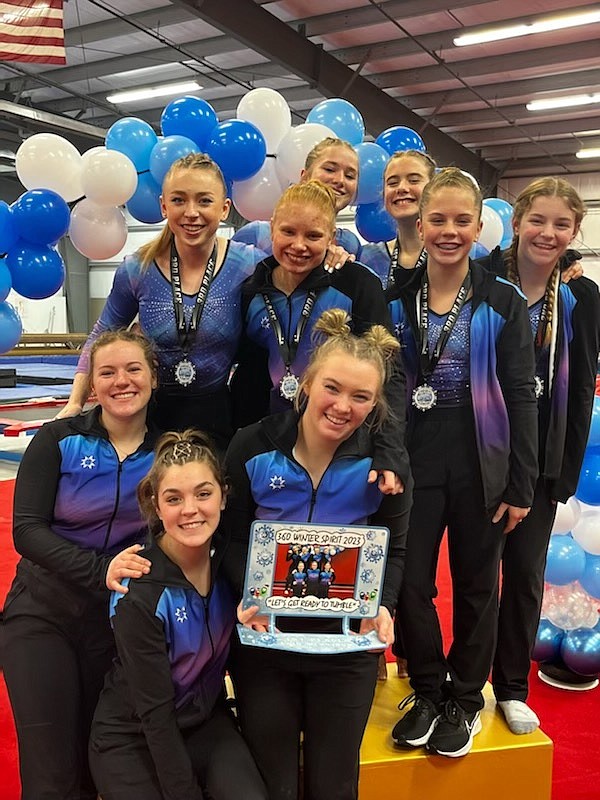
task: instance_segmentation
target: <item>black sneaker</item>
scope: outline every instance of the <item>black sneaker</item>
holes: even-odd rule
[[[399,704],[398,709],[402,710],[412,702],[412,708],[401,718],[392,731],[392,737],[396,745],[404,747],[418,747],[426,744],[432,734],[440,715],[438,708],[432,701],[418,694],[412,693]]]
[[[433,733],[427,743],[427,751],[449,757],[460,757],[465,755],[471,750],[474,736],[481,731],[480,711],[466,713],[452,698],[444,704],[442,713]]]

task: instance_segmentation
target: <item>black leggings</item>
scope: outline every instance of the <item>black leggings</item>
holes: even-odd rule
[[[356,800],[358,793],[359,750],[372,702],[376,683],[378,655],[370,653],[360,653],[333,655],[310,655],[245,647],[233,641],[231,672],[235,687],[241,728],[266,783],[270,800],[296,800],[300,795],[306,800]],[[300,733],[303,732],[303,794],[299,794]]]

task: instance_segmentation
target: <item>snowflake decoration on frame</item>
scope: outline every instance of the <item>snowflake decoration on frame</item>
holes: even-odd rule
[[[269,525],[262,525],[257,527],[254,533],[255,542],[265,546],[271,545],[274,540],[275,536],[275,532],[273,527]]]
[[[364,557],[368,562],[372,563],[376,563],[384,558],[384,550],[382,546],[378,544],[370,543],[365,547],[363,551]]]
[[[363,616],[365,616],[369,614],[370,613],[370,609],[369,605],[365,603],[361,603],[359,607],[359,614]]]
[[[264,552],[259,554],[256,558],[256,562],[261,566],[265,568],[269,566],[273,563],[273,557],[274,559],[273,553]]]
[[[368,638],[364,636],[357,636],[357,637],[353,639],[353,640],[357,647],[367,647],[371,644],[371,640]]]
[[[276,642],[276,638],[273,634],[267,633],[263,633],[258,637],[258,641],[264,646],[273,646]]]
[[[362,571],[360,575],[360,579],[362,583],[369,584],[374,582],[376,578],[376,574],[374,570],[370,568],[367,568]]]
[[[253,577],[254,581],[259,582],[263,580],[264,578],[264,573],[261,571],[256,571],[253,573]]]

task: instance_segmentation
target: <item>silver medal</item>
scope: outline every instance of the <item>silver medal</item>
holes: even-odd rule
[[[424,412],[429,410],[435,406],[437,402],[437,393],[435,389],[427,384],[423,384],[415,388],[412,393],[412,405],[419,410]]]
[[[279,384],[281,396],[290,402],[294,400],[298,392],[299,386],[299,380],[292,372],[287,372],[282,378]]]
[[[535,386],[534,390],[535,394],[535,397],[538,398],[542,396],[544,391],[544,382],[542,378],[537,375],[536,374],[534,380]]]
[[[193,363],[189,359],[185,358],[178,362],[175,368],[175,378],[178,383],[183,386],[189,386],[194,381],[196,374],[196,369]]]

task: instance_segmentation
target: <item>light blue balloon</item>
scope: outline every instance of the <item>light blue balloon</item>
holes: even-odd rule
[[[119,151],[128,157],[134,164],[139,173],[148,169],[151,152],[158,139],[154,130],[146,121],[133,117],[126,117],[115,122],[107,132],[105,143],[106,149]]]
[[[600,453],[594,448],[588,448],[585,453],[580,473],[579,480],[575,495],[580,501],[589,505],[600,505]]]
[[[349,102],[341,98],[329,98],[317,104],[309,113],[306,122],[321,124],[331,129],[337,137],[348,142],[353,145],[357,145],[363,141],[365,130],[364,120],[359,111]]]
[[[600,447],[600,397],[596,395],[594,397],[590,429],[587,444],[588,447]]]
[[[0,261],[0,302],[4,302],[12,287],[12,279],[10,271],[7,266],[4,259]]]
[[[230,119],[220,123],[213,129],[206,149],[207,153],[219,166],[227,181],[241,181],[246,180],[256,174],[264,163],[266,156],[266,143],[263,134],[251,122],[235,119]]]
[[[541,618],[539,623],[532,655],[532,660],[540,662],[554,661],[559,655],[561,642],[564,636],[564,631],[545,618]]]
[[[389,155],[383,147],[373,142],[362,142],[355,147],[358,156],[359,170],[358,187],[355,202],[358,205],[381,202],[383,195],[383,183],[385,168],[389,159]]]
[[[595,677],[600,671],[600,633],[592,628],[578,628],[567,632],[561,643],[561,656],[566,666],[574,672],[581,675]]]
[[[13,216],[19,236],[24,240],[38,244],[54,244],[67,233],[70,221],[70,212],[69,207],[63,198],[53,191],[46,189],[33,189],[22,194],[13,205]]]
[[[486,247],[479,242],[474,242],[470,251],[469,255],[471,259],[476,260],[488,256],[490,252]]]
[[[583,574],[579,577],[579,582],[586,592],[593,597],[600,600],[600,556],[586,553],[586,562]]]
[[[22,331],[22,325],[21,320],[16,310],[10,303],[4,301],[0,303],[0,353],[4,353],[15,347],[21,337]]]
[[[419,134],[414,130],[404,126],[394,126],[385,130],[376,138],[375,143],[383,147],[391,156],[396,152],[410,150],[416,150],[422,152],[426,152],[426,148],[423,140]]]
[[[394,220],[389,214],[381,202],[359,205],[356,210],[355,222],[357,229],[362,237],[369,242],[373,242],[388,241],[394,239],[396,235],[396,225]]]
[[[138,182],[136,190],[134,194],[126,204],[126,207],[131,215],[136,219],[145,223],[156,223],[161,221],[163,217],[160,203],[161,187],[156,182],[150,173],[146,172],[138,175]]]
[[[189,138],[179,135],[170,135],[158,139],[152,150],[149,163],[150,173],[158,185],[162,186],[164,178],[173,163],[191,153],[197,152],[197,144]]]
[[[43,299],[51,296],[57,292],[64,282],[65,270],[63,259],[55,248],[42,244],[37,244],[20,239],[6,258],[6,263],[11,273],[13,290],[24,297],[32,299]]]
[[[512,221],[513,213],[513,207],[506,200],[499,198],[486,198],[483,202],[499,214],[503,224],[503,241],[509,240],[508,247],[513,237]],[[501,244],[502,249],[506,249],[502,244]]]
[[[505,236],[501,239],[500,246],[501,250],[505,250],[509,248],[510,247],[512,243],[513,237],[512,232],[509,236]]]
[[[565,585],[580,579],[583,574],[586,563],[586,554],[582,547],[569,535],[562,536],[552,536],[548,548],[545,575],[545,580],[549,583],[555,585]]]
[[[14,218],[13,212],[6,202],[0,200],[0,254],[6,254],[15,245],[19,237]]]
[[[161,115],[161,129],[164,136],[179,135],[190,139],[197,145],[195,150],[199,152],[205,152],[212,131],[218,123],[217,115],[211,105],[203,99],[192,96],[183,96],[172,101],[166,106]]]

